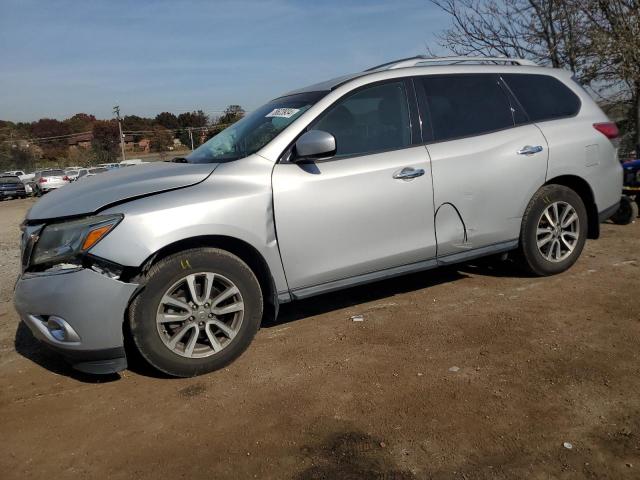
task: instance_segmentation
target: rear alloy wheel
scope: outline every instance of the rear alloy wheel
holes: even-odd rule
[[[580,224],[579,218],[574,208],[568,203],[562,201],[558,201],[551,204],[545,209],[538,222],[538,226],[536,232],[536,244],[540,253],[547,260],[551,262],[560,262],[569,257],[574,250],[578,243],[579,238]]]
[[[587,234],[587,216],[585,207],[581,199],[572,189],[559,185],[548,185],[541,188],[531,200],[523,218],[520,242],[520,250],[523,266],[534,274],[543,276],[555,274],[564,271],[574,264],[580,255],[585,243]]]
[[[134,342],[143,357],[155,368],[170,375],[182,377],[194,376],[222,368],[235,359],[248,347],[259,327],[263,311],[262,293],[259,282],[250,268],[239,258],[223,250],[212,248],[198,248],[171,255],[159,261],[139,280],[145,287],[130,305],[129,321]]]

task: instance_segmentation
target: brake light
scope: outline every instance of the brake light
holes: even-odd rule
[[[42,176],[38,181],[38,183],[45,183],[47,182],[46,178],[42,178]]]
[[[602,123],[597,123],[593,124],[593,127],[609,139],[613,140],[619,137],[619,131],[615,122],[604,122]]]
[[[63,178],[64,181],[70,181],[70,179],[66,174]]]

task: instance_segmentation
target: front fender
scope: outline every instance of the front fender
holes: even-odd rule
[[[279,252],[275,231],[271,187],[271,174],[273,163],[255,155],[244,159],[220,165],[211,177],[198,185],[128,202],[103,212],[124,214],[124,220],[91,250],[91,254],[125,266],[140,267],[146,259],[168,245],[190,238],[215,235],[225,236],[242,240],[257,250],[265,260],[279,292],[288,290]]]

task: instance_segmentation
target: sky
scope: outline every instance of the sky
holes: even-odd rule
[[[178,113],[199,109],[215,116],[229,104],[239,104],[249,111],[287,91],[399,58],[425,53],[425,44],[436,48],[434,34],[448,26],[448,18],[427,0],[318,1],[268,0],[233,1],[201,0],[67,0],[0,0],[0,120],[31,121],[44,117],[63,119],[79,112],[91,113],[100,118],[112,118],[112,107],[118,104],[123,115],[153,116],[162,111]]]

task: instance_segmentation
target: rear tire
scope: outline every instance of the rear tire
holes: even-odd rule
[[[223,368],[244,352],[260,327],[263,311],[262,293],[258,280],[250,268],[239,258],[223,250],[212,248],[197,248],[174,254],[159,261],[140,280],[144,288],[131,304],[129,317],[131,333],[135,344],[143,357],[155,368],[169,375],[180,377],[191,377]]]
[[[626,225],[632,223],[638,216],[638,204],[626,195],[623,195],[621,198],[620,205],[618,209],[611,218],[613,222],[619,225]]]
[[[568,269],[576,262],[582,251],[586,241],[588,220],[586,209],[582,200],[576,192],[564,186],[558,185],[546,185],[539,189],[531,200],[523,216],[519,246],[521,265],[530,272],[539,276],[546,276],[560,273]]]

